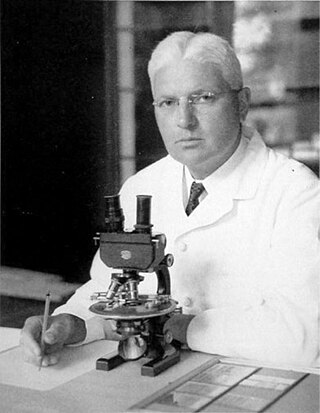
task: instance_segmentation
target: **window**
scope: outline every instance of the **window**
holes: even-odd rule
[[[255,126],[268,144],[304,162],[318,173],[319,166],[319,59],[319,7],[318,2],[288,1],[267,2],[253,1],[240,1],[235,3],[235,17],[233,35],[234,47],[242,65],[245,84],[251,87],[252,93],[252,106],[248,118],[248,122]]]

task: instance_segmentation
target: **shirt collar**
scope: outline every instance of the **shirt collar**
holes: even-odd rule
[[[241,162],[245,155],[249,140],[248,138],[242,135],[238,147],[228,160],[215,171],[203,180],[198,180],[193,178],[188,168],[184,165],[183,178],[183,200],[185,205],[187,204],[191,186],[193,181],[201,183],[205,186],[205,192],[200,198],[200,202],[207,194],[214,193],[218,183],[225,180],[237,167]]]

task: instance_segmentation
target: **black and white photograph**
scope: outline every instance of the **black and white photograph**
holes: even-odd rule
[[[1,0],[1,228],[0,295],[0,411],[6,413],[62,413],[143,412],[318,413],[320,409],[320,330],[319,325],[320,257],[319,1],[269,1]]]

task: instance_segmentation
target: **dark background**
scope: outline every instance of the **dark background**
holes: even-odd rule
[[[1,265],[59,274],[68,282],[85,282],[89,277],[89,270],[95,250],[93,237],[103,224],[104,212],[104,195],[118,192],[121,182],[119,164],[121,160],[119,149],[117,62],[117,33],[132,29],[117,27],[116,17],[117,1],[1,0],[2,42],[2,211],[1,252]],[[135,169],[139,170],[166,154],[154,117],[147,68],[150,55],[157,42],[174,30],[212,31],[231,40],[233,16],[233,2],[152,2],[134,2],[134,37],[136,147]]]
[[[88,277],[88,272],[95,250],[93,236],[103,221],[103,194],[118,192],[117,139],[117,105],[113,94],[116,72],[116,52],[113,33],[114,11],[113,3],[35,0],[1,1],[2,39],[2,153],[1,245],[2,265],[26,268],[60,274],[68,281],[84,282]]]

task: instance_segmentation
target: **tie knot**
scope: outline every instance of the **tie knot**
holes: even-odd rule
[[[204,190],[204,187],[202,183],[199,183],[193,182],[191,186],[190,193],[190,197],[192,196],[196,196],[198,198]]]
[[[199,202],[199,198],[202,193],[205,189],[202,183],[199,183],[193,182],[191,186],[189,199],[188,202],[186,209],[187,216],[188,215],[190,215],[193,210],[198,206]]]

